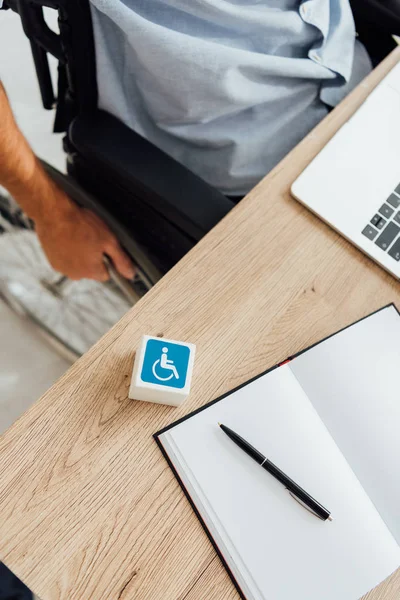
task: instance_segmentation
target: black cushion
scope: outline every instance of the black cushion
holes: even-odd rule
[[[126,189],[131,189],[136,197],[150,205],[152,209],[179,228],[196,241],[215,226],[233,207],[234,203],[179,163],[155,146],[131,130],[117,119],[104,111],[96,111],[94,115],[77,117],[71,124],[69,138],[74,148],[97,168],[106,171],[116,181]]]

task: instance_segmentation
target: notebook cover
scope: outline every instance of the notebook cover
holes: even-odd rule
[[[181,423],[187,420],[233,393],[246,386],[261,377],[287,363],[345,330],[392,306],[393,306],[400,317],[400,312],[394,303],[391,303],[356,321],[308,347],[289,357],[243,383],[219,397],[167,426],[154,434],[153,436],[179,484],[201,524],[204,530],[232,581],[242,600],[247,600],[234,576],[217,544],[213,538],[195,504],[190,495],[163,446],[159,438],[163,434]]]

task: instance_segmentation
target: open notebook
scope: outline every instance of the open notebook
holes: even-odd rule
[[[155,436],[242,596],[248,600],[357,600],[400,566],[400,315],[392,304],[332,336],[284,364],[269,371],[164,430]],[[311,514],[291,497],[285,488],[235,445],[217,426],[219,421],[234,429],[331,511],[333,522],[324,522]]]

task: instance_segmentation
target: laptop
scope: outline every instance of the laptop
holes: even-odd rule
[[[293,196],[338,232],[398,279],[400,279],[400,64],[399,62],[372,92],[360,108],[341,128],[292,185],[291,190]]]

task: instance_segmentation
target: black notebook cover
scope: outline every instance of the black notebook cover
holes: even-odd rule
[[[159,436],[192,417],[235,392],[251,383],[257,379],[280,367],[336,335],[374,315],[392,306],[394,307],[400,316],[400,312],[393,302],[377,310],[341,329],[301,351],[289,357],[257,375],[212,401],[199,408],[157,432],[153,436],[166,460],[193,509],[203,528],[224,566],[240,596],[243,600],[247,600],[237,582],[217,544],[213,538],[197,508],[184,484],[178,474],[174,466],[160,441]]]

